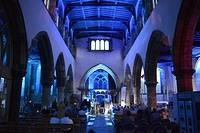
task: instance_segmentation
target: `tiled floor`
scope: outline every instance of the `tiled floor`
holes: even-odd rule
[[[114,126],[111,120],[110,116],[106,116],[103,115],[99,116],[89,116],[88,122],[87,125],[87,132],[91,129],[96,133],[114,133]]]

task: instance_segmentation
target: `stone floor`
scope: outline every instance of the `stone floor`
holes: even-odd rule
[[[110,116],[100,115],[97,116],[93,115],[92,117],[92,115],[88,117],[87,129],[87,133],[91,128],[95,133],[115,133],[114,126]]]

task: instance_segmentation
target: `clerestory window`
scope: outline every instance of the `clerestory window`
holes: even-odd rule
[[[90,39],[89,42],[89,50],[94,51],[111,51],[112,50],[111,41],[108,39]]]

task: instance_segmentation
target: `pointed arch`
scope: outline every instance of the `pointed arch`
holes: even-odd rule
[[[113,71],[112,69],[107,66],[103,64],[99,64],[97,65],[96,65],[92,67],[89,69],[88,70],[84,75],[81,80],[80,84],[80,88],[85,88],[85,86],[84,86],[86,81],[90,75],[94,72],[99,69],[102,69],[109,73],[113,79],[115,83],[117,89],[118,87],[119,89],[120,84],[119,86],[119,80],[117,76]]]
[[[7,94],[8,92],[6,99],[6,114],[2,114],[5,116],[5,119],[1,117],[0,119],[3,121],[5,120],[12,121],[17,121],[18,119],[19,108],[20,100],[21,82],[23,77],[26,73],[26,69],[28,58],[28,53],[27,48],[28,50],[26,31],[22,12],[18,1],[12,0],[2,0],[0,1],[0,5],[1,11],[6,12],[7,25],[9,29],[9,36],[11,39],[9,40],[11,50],[9,54],[10,61],[10,65],[5,71],[3,66],[2,68],[1,66],[1,73],[0,71],[1,76],[7,80],[7,84],[9,84],[7,87]]]
[[[132,87],[132,81],[131,70],[129,64],[126,65],[125,73],[125,77],[124,84],[126,87],[126,94],[125,101],[126,105],[130,106],[133,102],[131,101],[134,99],[131,98],[133,93],[131,92],[133,92]]]
[[[142,59],[140,55],[138,54],[136,54],[134,62],[133,71],[133,83],[134,87],[140,87],[140,84],[141,80],[140,82],[141,78],[141,72],[143,65]]]
[[[192,82],[192,76],[194,72],[192,68],[192,51],[194,35],[196,27],[200,18],[200,1],[198,0],[189,0],[191,1],[184,0],[182,3],[177,20],[175,34],[173,42],[173,55],[174,69],[174,73],[176,77],[177,81],[177,86],[178,92],[185,91],[193,91]]]
[[[138,54],[136,54],[134,62],[133,71],[133,78],[134,94],[134,102],[135,104],[139,104],[140,102],[140,97],[141,81],[141,75],[142,77],[141,73],[143,65],[142,59],[140,55]]]
[[[159,30],[154,30],[156,31],[153,31],[150,37],[150,38],[146,54],[145,66],[144,71],[145,78],[145,82],[147,89],[147,102],[148,106],[152,108],[156,108],[157,106],[156,85],[157,87],[157,64],[160,56],[161,50],[161,46],[168,46],[168,41],[167,37],[163,32]]]
[[[49,86],[53,84],[54,76],[54,66],[53,53],[50,41],[48,35],[45,31],[42,31],[38,33],[32,41],[32,45],[36,45],[37,46],[39,50],[39,54],[41,62],[41,83],[44,85],[49,85]]]
[[[156,30],[152,32],[148,45],[147,51],[146,54],[145,66],[144,70],[145,76],[145,80],[149,82],[157,82],[156,77],[156,71],[157,65],[161,50],[161,46],[164,45],[168,45],[166,39],[167,38],[163,32],[159,30]]]
[[[66,82],[66,78],[65,63],[63,53],[61,52],[58,57],[56,64],[56,75],[57,83],[56,81],[57,85],[58,86],[62,87],[65,86]]]
[[[125,70],[125,80],[129,78],[130,80],[131,76],[131,70],[129,64],[127,64]]]
[[[68,90],[71,91],[73,91],[73,74],[72,65],[70,64],[68,68],[67,75],[67,85],[66,85]]]

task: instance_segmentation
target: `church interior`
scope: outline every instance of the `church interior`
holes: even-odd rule
[[[121,133],[200,133],[200,0],[0,0],[0,133]]]

